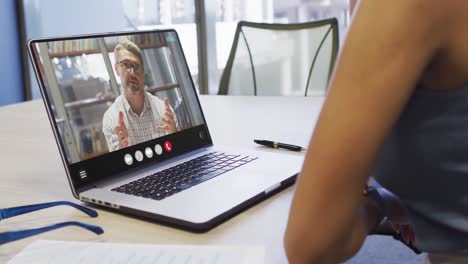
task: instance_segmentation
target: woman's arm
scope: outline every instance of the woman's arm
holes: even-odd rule
[[[287,255],[291,263],[336,263],[350,257],[356,253],[368,233],[372,211],[365,207],[361,193],[367,181],[378,152],[384,140],[400,114],[425,68],[434,56],[445,44],[447,29],[444,25],[450,21],[450,8],[456,0],[443,1],[435,0],[401,0],[385,1],[361,0],[357,10],[333,77],[328,95],[312,137],[301,174],[298,180],[291,208],[284,242]]]

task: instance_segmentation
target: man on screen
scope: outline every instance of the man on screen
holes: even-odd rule
[[[114,66],[117,74],[121,81],[122,87],[122,93],[114,102],[105,113],[103,119],[103,131],[108,145],[109,151],[113,151],[169,134],[177,131],[177,119],[173,109],[170,105],[167,98],[163,100],[149,93],[144,90],[144,67],[142,53],[139,47],[134,43],[130,41],[124,41],[116,45],[114,52],[116,62]]]

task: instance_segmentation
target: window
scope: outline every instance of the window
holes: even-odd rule
[[[58,0],[22,0],[24,12],[26,38],[46,37],[75,34],[85,34],[103,32],[112,32],[137,29],[175,28],[179,34],[184,52],[195,84],[198,89],[199,75],[199,62],[215,66],[210,68],[208,73],[210,81],[208,93],[217,94],[219,80],[229,54],[237,22],[241,20],[260,22],[289,23],[303,22],[331,17],[337,17],[340,23],[340,32],[344,33],[349,23],[348,0],[102,0],[98,1],[90,0],[83,0],[74,2]],[[216,24],[215,29],[206,32],[209,40],[202,45],[208,47],[208,52],[216,51],[213,63],[207,62],[206,58],[198,58],[199,50],[198,44],[197,25],[199,19],[208,19],[207,23]],[[30,66],[29,71],[32,98],[39,98],[40,94],[35,76]],[[202,18],[197,19],[195,9],[201,6],[199,1],[203,1],[205,10],[201,11]],[[59,64],[65,67],[70,62],[60,60]]]

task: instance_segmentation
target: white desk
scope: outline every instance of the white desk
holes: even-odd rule
[[[0,247],[0,263],[4,263],[33,241],[37,239],[49,239],[133,243],[176,244],[264,245],[267,250],[266,263],[286,263],[282,241],[292,194],[292,187],[264,201],[204,234],[196,234],[167,227],[151,222],[98,209],[99,218],[91,218],[72,208],[61,206],[20,216],[0,222],[0,232],[44,226],[58,222],[75,220],[100,225],[106,232],[99,236],[78,227],[68,227],[4,245]],[[71,194],[64,170],[42,101],[34,101],[0,108],[0,169],[0,208],[60,200],[76,201]],[[273,139],[306,147],[323,101],[322,97],[262,97],[201,96],[202,105],[215,145],[235,145],[252,148],[263,148],[253,143],[252,139]],[[289,155],[302,155],[293,152],[283,151]],[[266,148],[265,151],[277,151]]]

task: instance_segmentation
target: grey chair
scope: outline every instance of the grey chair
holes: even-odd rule
[[[218,95],[299,95],[303,96],[314,95],[323,95],[326,91],[330,77],[334,67],[339,47],[338,23],[336,18],[297,24],[271,24],[240,21],[237,26],[230,54],[221,78]]]

